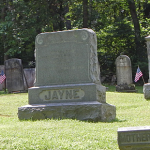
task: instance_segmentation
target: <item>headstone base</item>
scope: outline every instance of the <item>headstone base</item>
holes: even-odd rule
[[[79,102],[61,103],[55,103],[39,104],[35,104],[23,106],[18,108],[18,118],[21,120],[30,120],[30,119],[35,120],[48,119],[46,118],[53,119],[75,119],[83,121],[91,121],[95,122],[100,121],[111,121],[115,119],[116,115],[116,107],[113,105],[112,105],[105,103],[100,103],[96,101],[91,101],[93,102]]]
[[[135,90],[135,85],[133,84],[128,85],[126,84],[122,84],[120,85],[116,85],[116,91],[121,92],[137,92],[136,88]]]
[[[150,100],[150,83],[145,83],[147,84],[144,84],[143,88],[144,98],[148,100]]]

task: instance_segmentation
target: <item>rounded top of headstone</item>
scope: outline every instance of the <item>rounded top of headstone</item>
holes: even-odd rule
[[[14,58],[9,58],[11,59],[7,59],[6,61],[10,61],[19,60],[20,61],[22,59]]]
[[[22,62],[22,60],[17,58],[13,58],[5,60],[5,65],[6,69],[9,68],[14,68],[20,66],[21,66]]]
[[[131,66],[131,62],[129,57],[126,55],[121,55],[117,57],[116,62],[115,61],[116,66]]]
[[[145,83],[144,86],[149,86],[150,88],[150,83]]]
[[[150,35],[144,38],[147,39],[145,40],[150,41]]]
[[[36,40],[35,41],[36,45],[41,46],[47,45],[48,44],[52,44],[67,42],[85,42],[89,40],[89,39],[94,37],[95,39],[96,37],[96,36],[95,32],[91,29],[83,28],[84,29],[72,30],[68,30],[53,32],[49,32],[41,33],[36,36]]]

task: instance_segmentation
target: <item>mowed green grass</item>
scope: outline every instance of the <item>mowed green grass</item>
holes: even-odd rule
[[[115,120],[111,122],[100,122],[94,123],[68,119],[60,120],[49,120],[51,119],[36,121],[19,121],[17,115],[18,107],[28,104],[28,93],[14,94],[0,94],[0,149],[5,150],[12,150],[16,149],[21,150],[49,150],[47,149],[56,150],[119,150],[117,142],[117,129],[120,127],[143,126],[150,126],[150,101],[145,100],[142,91],[142,86],[137,88],[139,92],[137,93],[121,93],[115,92],[114,86],[109,86],[109,90],[106,94],[107,103],[111,104],[116,106],[116,113],[117,115]]]

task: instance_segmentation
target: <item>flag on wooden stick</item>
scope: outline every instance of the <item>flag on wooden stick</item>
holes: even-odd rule
[[[137,82],[140,78],[142,75],[143,77],[143,74],[138,66],[137,71],[135,76],[135,80],[133,81]]]
[[[4,83],[3,82],[6,78],[5,74],[4,73],[2,69],[0,76],[0,84]]]

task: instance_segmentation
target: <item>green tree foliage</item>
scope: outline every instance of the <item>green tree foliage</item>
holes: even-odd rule
[[[48,32],[71,29],[75,29],[80,28],[87,27],[92,29],[96,32],[98,40],[98,49],[99,63],[100,61],[102,76],[111,72],[115,75],[115,59],[121,54],[127,55],[131,58],[132,64],[133,72],[136,72],[137,66],[138,64],[145,75],[146,80],[148,77],[148,66],[146,46],[144,37],[150,34],[150,2],[147,0],[90,0],[21,0],[0,0],[0,39],[1,37],[0,46],[1,46],[0,53],[0,64],[3,64],[4,60],[14,57],[21,58],[23,61],[24,66],[28,66],[29,62],[34,61],[34,43],[36,35],[42,32]]]
[[[48,0],[40,0],[36,1],[32,0],[3,0],[3,2],[1,2],[0,9],[3,14],[0,19],[1,20],[0,29],[0,35],[1,39],[3,39],[0,44],[2,48],[1,53],[1,61],[0,63],[3,64],[3,61],[7,59],[7,58],[18,57],[22,59],[25,66],[26,65],[31,61],[34,61],[34,43],[36,35],[42,32],[49,32],[61,30],[65,29],[64,24],[65,26],[65,16],[64,16],[67,12],[67,6],[68,2],[63,0],[54,0],[56,1]]]

